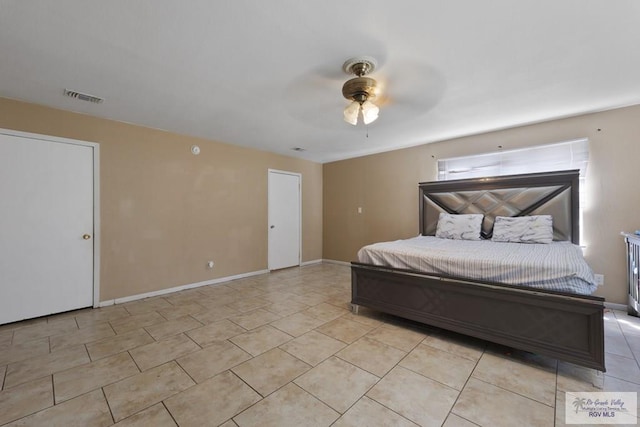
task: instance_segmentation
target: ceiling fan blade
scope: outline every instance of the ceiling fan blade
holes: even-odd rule
[[[385,69],[384,75],[379,78],[383,87],[382,94],[376,98],[375,103],[381,108],[380,117],[384,122],[403,123],[424,116],[438,104],[442,97],[446,88],[446,83],[443,76],[434,68],[426,64],[409,61],[395,61]]]
[[[443,95],[446,85],[443,75],[436,69],[426,64],[402,61],[394,65],[393,69],[389,71],[387,84],[386,86],[387,94],[398,103],[411,103],[416,106],[433,107],[433,102],[439,100]]]

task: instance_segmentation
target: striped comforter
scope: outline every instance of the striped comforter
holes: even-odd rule
[[[533,244],[458,240],[442,239],[430,236],[419,236],[411,239],[377,243],[363,247],[358,253],[358,260],[363,263],[406,269],[427,273],[522,286],[587,295],[592,294],[596,288],[593,273],[583,257],[580,247],[568,242],[555,242],[548,244]]]

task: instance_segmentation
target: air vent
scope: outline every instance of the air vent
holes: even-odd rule
[[[65,89],[64,91],[64,95],[72,98],[84,101],[86,101],[98,104],[102,103],[105,99],[99,97],[84,93]]]
[[[290,148],[294,151],[302,152],[307,150],[301,147],[292,147],[294,148]]]

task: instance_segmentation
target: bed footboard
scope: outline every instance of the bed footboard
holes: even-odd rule
[[[496,284],[475,282],[452,278],[434,276],[353,262],[351,267],[352,275],[352,304],[360,305],[405,318],[500,344],[605,371],[604,356],[604,327],[603,320],[604,300],[598,297],[549,292]]]

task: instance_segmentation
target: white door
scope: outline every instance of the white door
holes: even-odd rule
[[[91,306],[93,302],[94,254],[94,147],[5,134],[0,134],[0,324]]]
[[[301,178],[300,174],[269,170],[268,177],[268,208],[269,226],[268,249],[268,270],[273,270],[300,265],[301,242]]]

